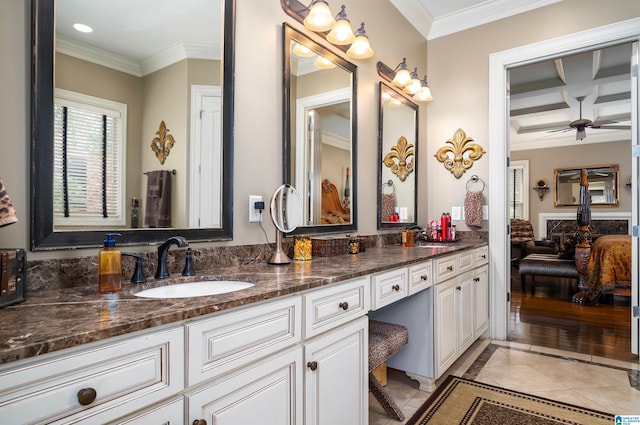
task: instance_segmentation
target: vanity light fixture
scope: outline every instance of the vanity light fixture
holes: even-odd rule
[[[301,57],[311,57],[315,55],[316,54],[312,50],[305,46],[299,43],[295,43],[295,45],[293,48],[293,52],[296,56]]]
[[[366,59],[373,56],[374,53],[364,29],[364,23],[361,24],[358,30],[354,33],[345,11],[345,5],[341,5],[341,11],[334,17],[331,13],[329,6],[326,0],[312,0],[307,7],[298,0],[281,0],[281,5],[284,11],[290,16],[302,24],[309,30],[317,33],[321,36],[344,52],[350,57],[356,59]]]
[[[433,100],[433,95],[432,97],[431,91],[427,83],[426,74],[423,79],[420,81],[421,85],[421,87],[419,91],[418,92],[414,94],[413,99],[417,101],[424,102],[428,102]]]
[[[74,25],[73,23],[73,28],[78,31],[81,32],[85,33],[89,33],[93,32],[93,28],[87,25],[79,23],[75,23]]]
[[[333,44],[338,45],[348,45],[354,42],[355,38],[350,22],[347,18],[345,10],[345,5],[341,5],[341,10],[336,17],[336,20],[329,33],[327,34],[326,39]]]
[[[347,51],[347,55],[352,58],[357,59],[364,59],[372,57],[374,54],[374,52],[370,45],[368,37],[366,35],[364,27],[364,22],[362,22],[360,28],[356,31],[355,36],[355,40]]]
[[[335,64],[328,59],[322,56],[318,56],[314,62],[315,66],[321,69],[330,69],[336,67],[336,64]]]
[[[377,62],[377,69],[378,75],[402,92],[402,94],[410,98],[415,101],[422,102],[428,102],[434,100],[427,82],[426,74],[421,81],[418,76],[418,71],[417,67],[410,73],[407,66],[405,57],[402,61],[394,70],[390,67],[382,62]]]
[[[325,32],[331,30],[335,22],[335,20],[330,10],[327,2],[323,0],[313,0],[309,7],[309,11],[303,22],[304,26],[308,29],[315,32]]]
[[[393,70],[395,74],[391,83],[391,84],[395,86],[404,88],[408,84],[410,83],[411,79],[411,75],[407,67],[406,58],[403,58],[402,62]]]

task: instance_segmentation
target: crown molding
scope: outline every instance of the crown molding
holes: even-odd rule
[[[390,0],[393,6],[402,14],[423,37],[427,40],[434,21],[433,17],[421,2],[420,0]]]

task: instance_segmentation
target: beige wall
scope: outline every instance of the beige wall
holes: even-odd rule
[[[630,141],[620,141],[618,142],[587,144],[576,147],[563,147],[532,150],[515,151],[511,153],[511,160],[529,160],[529,178],[530,182],[529,195],[529,216],[538,238],[545,235],[538,235],[538,214],[543,213],[563,213],[574,212],[576,208],[554,207],[553,181],[555,168],[578,168],[586,166],[593,166],[619,164],[620,168],[620,205],[616,207],[593,207],[593,212],[600,212],[631,213],[632,206],[631,195],[631,188],[624,185],[631,175],[631,157],[629,153],[631,148]],[[536,193],[532,188],[538,179],[544,179],[550,189],[541,202]]]
[[[247,221],[248,195],[261,195],[267,200],[282,180],[282,22],[286,21],[299,30],[303,27],[285,14],[277,1],[236,0],[236,53],[234,185],[234,241],[216,245],[262,243],[266,241],[259,227]],[[0,127],[3,131],[2,150],[12,155],[1,155],[0,174],[10,193],[18,213],[19,223],[0,229],[0,246],[29,248],[29,216],[30,60],[30,2],[26,0],[3,0],[0,4],[0,55],[9,59],[3,67],[0,89],[3,97]],[[376,54],[372,59],[352,61],[358,66],[358,134],[359,234],[376,234],[377,146],[377,84],[379,80],[375,66],[378,59],[394,67],[405,55],[412,66],[426,70],[426,42],[418,33],[387,0],[353,0],[348,3],[348,13],[354,23],[364,21]],[[29,258],[73,257],[79,255],[94,254],[96,250],[60,251],[30,253]],[[264,225],[271,240],[274,234],[272,223],[266,218]],[[422,108],[420,127],[426,128],[427,108]],[[426,196],[422,196],[421,210],[426,211]],[[420,161],[427,162],[426,152]],[[421,139],[426,140],[426,133],[421,133]],[[172,131],[177,129],[168,123]]]
[[[427,147],[428,154],[428,211],[430,217],[434,217],[456,205],[461,205],[464,199],[465,184],[471,175],[477,174],[488,184],[484,192],[486,205],[491,192],[491,183],[489,179],[489,148],[488,132],[489,112],[488,107],[489,55],[498,52],[536,42],[640,16],[640,2],[633,0],[617,0],[605,2],[598,0],[565,0],[553,5],[454,34],[428,41],[429,82],[435,99],[428,107]],[[487,150],[486,154],[457,181],[432,155],[448,140],[458,128],[464,129],[466,133]],[[462,224],[458,229],[463,230],[467,227]]]

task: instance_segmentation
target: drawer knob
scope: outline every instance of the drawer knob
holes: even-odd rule
[[[349,306],[348,302],[341,302],[339,305],[339,307],[345,311],[348,310]]]
[[[461,286],[457,286],[456,289],[456,290],[461,291]]]
[[[317,361],[307,362],[307,366],[310,370],[315,371],[317,369],[318,365]]]
[[[481,280],[479,279],[481,278],[477,277],[473,279],[474,282],[478,282]]]
[[[93,388],[84,388],[80,390],[79,390],[77,395],[79,403],[82,405],[88,405],[92,403],[96,398],[97,394],[95,389]]]
[[[428,276],[426,275],[422,275],[420,276],[421,280],[426,281],[428,280]]]
[[[202,419],[197,419],[193,421],[192,425],[207,425],[207,424],[206,420]]]
[[[486,255],[484,254],[480,256],[481,258],[486,259]]]
[[[398,284],[396,284],[392,286],[392,289],[395,291],[399,291],[400,289],[400,285]]]
[[[453,271],[453,266],[448,266],[447,269],[447,271]]]

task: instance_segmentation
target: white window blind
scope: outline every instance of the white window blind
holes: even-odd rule
[[[62,226],[89,225],[123,225],[125,216],[124,205],[124,174],[123,105],[69,92],[65,92],[61,97],[57,91],[54,109],[54,224]]]
[[[509,169],[509,195],[508,199],[510,215],[510,218],[527,219],[529,218],[528,206],[528,160],[522,161],[513,161]]]

